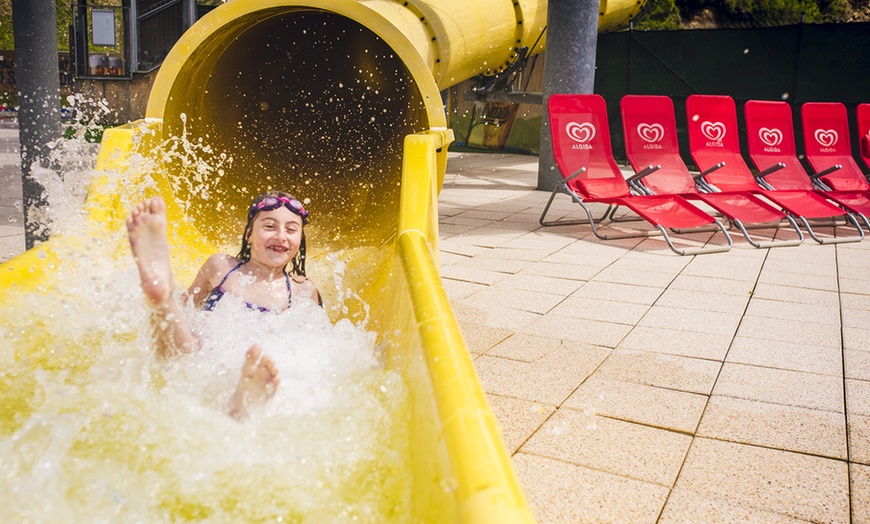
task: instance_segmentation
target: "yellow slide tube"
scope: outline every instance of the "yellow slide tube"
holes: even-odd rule
[[[439,278],[437,197],[445,174],[447,147],[454,137],[447,127],[440,91],[475,75],[498,73],[514,59],[518,48],[539,43],[533,53],[543,51],[546,1],[466,0],[232,0],[203,17],[179,41],[166,58],[151,92],[146,119],[105,131],[96,167],[107,175],[93,183],[87,201],[88,217],[106,233],[119,231],[131,203],[153,193],[167,200],[177,281],[187,283],[206,256],[234,243],[240,217],[253,195],[270,188],[285,190],[304,198],[314,218],[307,229],[311,274],[331,304],[339,293],[326,253],[347,253],[347,269],[341,285],[358,293],[361,305],[348,305],[347,315],[369,315],[370,325],[386,339],[388,365],[400,370],[408,383],[411,406],[412,515],[415,522],[513,523],[534,521]],[[42,292],[69,241],[59,237],[0,266],[0,303],[7,304],[26,294]],[[602,0],[601,30],[614,29],[636,14],[643,2]],[[198,160],[222,168],[203,172],[183,149],[194,143]]]

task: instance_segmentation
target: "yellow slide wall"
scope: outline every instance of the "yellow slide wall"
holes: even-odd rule
[[[443,179],[452,132],[447,129],[440,91],[475,75],[501,71],[515,56],[515,48],[534,44],[546,24],[546,1],[232,0],[199,20],[168,54],[153,87],[145,119],[105,132],[96,168],[115,175],[95,182],[87,199],[89,217],[112,232],[120,229],[131,202],[156,192],[164,196],[174,228],[171,235],[178,282],[189,282],[205,256],[233,243],[232,233],[241,230],[241,216],[252,195],[274,187],[304,197],[314,219],[307,229],[311,272],[330,303],[339,291],[327,269],[326,252],[350,253],[342,285],[357,292],[361,301],[347,313],[360,316],[364,307],[372,326],[387,339],[389,365],[400,369],[408,381],[412,404],[413,516],[419,522],[529,522],[533,520],[439,278],[437,200]],[[65,241],[59,237],[0,266],[0,286],[9,301],[18,293],[36,293],[58,259],[52,244]],[[184,137],[185,144],[207,144],[195,153],[221,163],[221,170],[203,174],[181,156],[165,154],[178,144],[171,137]],[[641,8],[638,1],[602,1],[601,30],[622,25]],[[148,157],[156,167],[148,173],[135,172],[120,186],[116,177]],[[142,191],[144,175],[150,177],[150,189]]]

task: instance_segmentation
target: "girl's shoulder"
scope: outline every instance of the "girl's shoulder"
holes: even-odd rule
[[[233,256],[225,254],[212,254],[206,261],[204,265],[209,267],[218,268],[226,267],[231,268],[239,264],[242,261]]]
[[[235,257],[225,254],[214,254],[209,257],[203,265],[200,271],[202,273],[210,280],[218,279],[219,280],[240,263],[241,261]]]
[[[299,285],[304,288],[316,289],[316,285],[309,279],[305,276],[296,274],[293,274],[289,276],[293,282]]]

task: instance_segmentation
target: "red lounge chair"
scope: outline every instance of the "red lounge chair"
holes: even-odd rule
[[[668,96],[625,95],[620,104],[627,156],[638,177],[630,182],[636,189],[657,195],[676,194],[688,199],[702,201],[726,217],[739,228],[749,243],[756,247],[777,247],[799,245],[804,238],[794,219],[748,191],[701,193],[680,155],[673,102]],[[769,227],[777,227],[782,219],[787,219],[798,235],[796,240],[761,242],[755,241],[749,234],[744,224],[756,224],[776,222]]]
[[[804,144],[807,159],[815,173],[812,178],[830,189],[849,191],[870,191],[870,185],[852,155],[847,114],[845,106],[840,103],[805,103],[801,108],[801,118],[803,126]],[[867,128],[862,133],[870,133],[870,104],[861,104],[868,107],[862,111],[859,105],[859,133],[861,133],[861,112],[867,112]],[[865,135],[861,140],[863,152],[865,143],[870,148]]]
[[[627,182],[612,156],[605,100],[599,95],[576,95],[554,94],[548,98],[548,108],[554,157],[563,179],[554,189],[539,221],[543,226],[584,223],[579,221],[564,221],[546,222],[545,217],[557,193],[566,193],[585,210],[594,234],[602,240],[643,236],[648,236],[656,231],[645,231],[639,234],[602,235],[596,225],[612,215],[616,207],[625,206],[658,229],[672,251],[682,255],[729,251],[732,241],[721,222],[697,208],[678,195],[633,196]],[[727,246],[684,250],[675,248],[666,229],[691,229],[716,224],[727,239]],[[608,209],[600,219],[594,219],[588,203],[608,204]]]
[[[697,178],[700,186],[713,191],[746,191],[765,197],[788,214],[800,220],[806,230],[814,240],[820,243],[836,243],[860,241],[863,237],[863,232],[855,217],[813,191],[799,190],[771,190],[763,188],[755,182],[786,166],[782,164],[774,165],[753,175],[740,153],[736,109],[733,99],[729,96],[705,95],[690,95],[686,101],[687,120],[689,133],[690,153],[704,176]],[[808,219],[843,217],[854,225],[859,236],[820,238],[810,226]]]
[[[858,105],[856,112],[859,137],[860,156],[866,168],[870,171],[870,103],[863,103]]]
[[[750,100],[744,105],[749,156],[756,167],[761,170],[777,164],[784,166],[758,181],[761,186],[773,190],[796,190],[811,191],[819,189],[821,195],[833,201],[846,210],[859,216],[870,231],[870,222],[866,219],[870,212],[870,192],[865,190],[870,188],[863,176],[859,177],[864,189],[857,186],[851,190],[834,190],[817,179],[815,187],[797,157],[793,127],[792,108],[784,101],[764,101]],[[837,131],[828,130],[817,134],[819,139],[829,140],[838,135]],[[843,138],[848,142],[848,130],[847,125],[843,130],[847,135]],[[835,169],[830,175],[836,177],[840,169]],[[814,138],[810,137],[810,141],[819,142]]]

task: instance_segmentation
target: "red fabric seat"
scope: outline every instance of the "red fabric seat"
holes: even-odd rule
[[[744,105],[749,156],[760,171],[780,162],[784,167],[766,176],[765,181],[777,190],[776,194],[782,200],[788,198],[790,203],[799,197],[779,192],[784,190],[814,192],[833,201],[850,212],[862,215],[866,223],[866,215],[870,213],[870,186],[863,177],[846,176],[842,169],[835,170],[829,176],[842,191],[823,183],[823,191],[818,192],[797,157],[791,108],[786,102],[750,100]],[[807,131],[824,142],[830,142],[830,148],[819,147],[819,141],[811,136],[808,140],[816,143],[815,150],[839,148],[839,152],[833,151],[834,156],[840,157],[845,150],[840,142],[848,142],[848,125],[835,128],[822,127],[820,132]],[[824,213],[823,205],[818,203],[814,213]],[[842,107],[845,117],[845,108],[840,104],[830,104]]]
[[[615,238],[598,232],[595,224],[613,213],[611,208],[600,220],[595,220],[586,204],[595,202],[616,206],[625,206],[645,220],[658,228],[672,250],[680,254],[690,254],[728,250],[732,242],[724,228],[715,218],[694,206],[679,195],[653,196],[641,196],[632,194],[628,184],[612,156],[605,100],[599,95],[578,95],[554,94],[549,97],[547,106],[552,137],[554,159],[563,179],[561,186],[555,189],[540,219],[541,225],[556,225],[558,222],[545,222],[545,218],[556,192],[561,188],[586,210],[595,235],[602,239]],[[716,224],[728,240],[727,248],[718,247],[701,250],[681,250],[674,247],[667,233],[667,229],[690,229]]]
[[[858,130],[860,141],[860,156],[866,169],[870,170],[870,103],[862,103],[857,106],[856,113]]]
[[[798,241],[783,241],[771,243],[758,243],[751,238],[743,225],[781,221],[788,218],[786,214],[747,191],[733,191],[713,193],[701,193],[680,155],[673,102],[668,96],[640,95],[625,95],[620,104],[627,156],[634,170],[638,172],[649,166],[657,166],[655,170],[638,181],[650,192],[657,195],[677,194],[691,200],[703,201],[738,225],[749,242],[756,247],[768,247],[800,244],[802,235],[795,222],[789,220],[798,234]]]
[[[689,134],[690,152],[701,172],[710,169],[720,162],[724,162],[724,166],[711,172],[704,177],[704,181],[712,187],[724,191],[744,191],[763,196],[789,214],[801,220],[805,228],[815,240],[821,243],[856,241],[863,238],[863,232],[854,217],[813,190],[805,189],[774,190],[770,187],[765,188],[759,184],[743,158],[740,150],[736,109],[733,99],[729,96],[711,95],[690,95],[685,102]],[[859,237],[832,238],[822,239],[816,235],[806,219],[843,217],[856,226]],[[771,176],[775,171],[776,166],[759,166],[759,175]]]
[[[847,113],[844,105],[840,103],[810,103],[801,106],[801,117],[803,128],[805,153],[809,164],[817,174],[839,164],[840,168],[820,177],[824,184],[834,190],[857,191],[870,191],[870,185],[852,155]],[[865,135],[870,132],[870,104],[862,104],[863,108],[859,107],[859,133]],[[866,127],[862,132],[861,121],[866,111]]]

